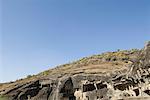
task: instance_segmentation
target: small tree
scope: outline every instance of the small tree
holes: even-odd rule
[[[33,75],[28,75],[27,78],[31,78],[32,76]]]

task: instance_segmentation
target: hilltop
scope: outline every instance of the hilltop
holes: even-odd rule
[[[138,49],[126,50],[120,50],[113,52],[108,52],[97,55],[94,55],[89,57],[85,57],[79,60],[66,64],[58,66],[52,69],[47,70],[36,75],[29,75],[27,78],[18,80],[14,82],[4,83],[0,83],[0,93],[1,97],[6,98],[10,100],[106,100],[129,99],[133,99],[137,100],[139,98],[146,99],[148,100],[150,95],[150,88],[149,84],[150,72],[149,68],[150,66],[150,42],[148,42],[143,49],[139,50]]]

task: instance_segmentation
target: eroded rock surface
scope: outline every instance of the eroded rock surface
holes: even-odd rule
[[[0,94],[6,97],[11,100],[150,100],[150,42],[148,42],[143,49],[135,52],[128,51],[121,53],[117,53],[120,51],[113,53],[108,53],[112,56],[105,54],[104,58],[103,56],[94,57],[95,56],[84,59],[78,63],[76,62],[72,64],[62,66],[55,69],[49,70],[47,75],[38,75],[31,78],[9,83],[0,84]],[[118,56],[115,55],[120,55]]]

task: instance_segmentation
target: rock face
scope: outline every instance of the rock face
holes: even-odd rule
[[[94,56],[87,58],[82,59],[84,63],[78,62],[81,64],[77,64],[77,62],[57,67],[58,68],[43,72],[46,73],[46,72],[49,74],[41,74],[28,78],[14,82],[8,83],[0,84],[0,94],[7,97],[7,99],[12,100],[150,100],[150,42],[148,42],[142,50],[130,51],[125,51],[119,54],[120,51],[106,54],[103,54],[106,56]],[[109,54],[109,58],[108,55]]]

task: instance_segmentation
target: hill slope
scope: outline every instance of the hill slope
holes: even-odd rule
[[[150,95],[150,67],[150,42],[148,42],[143,49],[139,50],[136,49],[113,52],[109,52],[98,55],[95,55],[90,57],[86,57],[74,62],[56,67],[56,68],[48,70],[33,76],[13,82],[0,84],[0,95],[10,100],[67,100],[105,100],[128,99],[134,99],[136,100],[140,98],[148,100]]]

